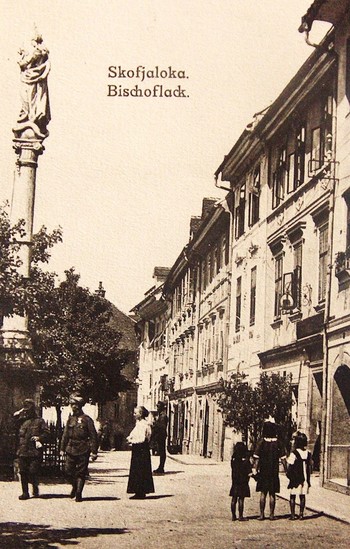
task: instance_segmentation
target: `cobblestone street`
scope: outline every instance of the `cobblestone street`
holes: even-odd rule
[[[258,497],[252,480],[251,485],[252,497],[246,500],[245,513],[250,520],[246,522],[231,522],[229,489],[230,483],[229,463],[218,463],[207,460],[187,464],[181,463],[181,456],[167,459],[165,476],[154,476],[156,492],[145,500],[130,500],[126,490],[130,454],[126,452],[107,452],[99,454],[98,461],[91,465],[91,478],[85,487],[83,503],[77,503],[68,497],[69,487],[64,484],[41,484],[41,498],[19,502],[20,484],[15,482],[0,483],[4,504],[1,510],[0,547],[20,549],[30,547],[45,548],[78,547],[82,549],[119,548],[159,549],[166,547],[170,549],[177,547],[195,549],[262,548],[304,548],[349,547],[350,525],[308,511],[305,520],[292,522],[288,520],[289,504],[281,498],[277,500],[276,511],[277,521],[257,521]],[[153,458],[154,469],[158,463],[158,458]]]

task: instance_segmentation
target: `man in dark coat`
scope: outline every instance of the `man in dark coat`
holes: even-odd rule
[[[13,415],[18,426],[18,446],[16,454],[17,455],[22,487],[22,493],[19,497],[20,501],[29,499],[29,483],[31,483],[33,490],[33,497],[39,497],[39,485],[38,476],[42,459],[42,451],[43,443],[48,439],[49,433],[45,421],[36,415],[35,402],[31,399],[25,399],[23,403],[23,408]]]
[[[72,490],[70,495],[77,502],[82,502],[82,493],[88,471],[88,466],[90,454],[93,461],[97,458],[98,444],[98,436],[92,419],[83,412],[84,399],[79,395],[71,395],[70,402],[72,413],[69,417],[65,427],[61,442],[61,452],[66,452],[65,472],[72,485]]]
[[[153,473],[160,474],[164,474],[164,467],[166,459],[166,443],[167,433],[168,417],[165,410],[166,407],[164,402],[159,401],[157,405],[158,416],[156,419],[152,429],[153,442],[157,448],[157,452],[160,458],[159,467]]]

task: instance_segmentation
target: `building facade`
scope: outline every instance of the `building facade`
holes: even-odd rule
[[[168,305],[163,296],[163,286],[170,269],[163,267],[155,267],[153,277],[155,284],[147,291],[143,300],[133,308],[131,312],[135,314],[136,325],[140,342],[139,346],[138,361],[139,370],[137,384],[138,382],[138,389],[137,404],[145,406],[150,411],[155,411],[158,400],[164,400],[167,387],[168,371],[168,351],[169,347],[167,341]]]
[[[328,301],[328,279],[331,244],[330,213],[335,183],[335,161],[336,59],[332,33],[324,41],[321,47],[316,49],[289,84],[268,110],[257,115],[221,165],[217,174],[231,184],[234,201],[234,231],[232,235],[232,290],[230,334],[230,371],[246,373],[252,382],[256,381],[261,371],[276,372],[292,379],[294,398],[293,416],[295,427],[307,433],[312,448],[319,444],[322,419],[322,377],[325,344],[324,325]]]
[[[220,380],[227,369],[227,347],[229,300],[229,246],[230,216],[226,202],[208,198],[203,200],[201,218],[191,218],[190,240],[171,269],[164,287],[164,292],[171,305],[169,329],[169,343],[170,349],[169,374],[172,382],[168,396],[170,404],[170,444],[179,451],[222,459],[224,425],[216,401]]]
[[[291,411],[296,427],[307,434],[322,484],[349,493],[350,482],[350,158],[348,151],[350,128],[350,0],[315,0],[303,18],[300,31],[305,32],[307,43],[313,46],[310,56],[271,106],[255,115],[216,171],[216,185],[228,193],[225,200],[214,204],[198,218],[192,219],[190,239],[169,272],[162,291],[169,308],[167,313],[168,381],[165,395],[169,401],[170,420],[169,441],[174,450],[228,460],[237,434],[225,427],[215,401],[221,380],[237,372],[244,372],[252,385],[258,380],[261,372],[277,373],[292,380],[294,403]],[[312,44],[309,38],[313,23],[318,20],[327,21],[333,25],[320,44]]]
[[[335,162],[336,174],[330,200],[329,223],[329,251],[330,257],[328,277],[329,277],[327,306],[325,318],[325,353],[323,365],[323,407],[322,427],[324,434],[322,438],[323,462],[323,479],[326,484],[350,493],[350,309],[349,299],[350,275],[349,252],[350,218],[349,214],[350,178],[350,165],[348,149],[350,127],[349,122],[350,100],[350,4],[349,0],[334,1],[313,2],[302,21],[301,30],[312,35],[312,26],[315,21],[325,21],[333,24],[333,44],[336,61],[335,72],[335,96],[336,116],[334,138],[334,152],[332,160]]]

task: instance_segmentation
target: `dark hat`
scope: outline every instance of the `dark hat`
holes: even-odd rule
[[[140,409],[142,418],[145,419],[147,416],[148,418],[149,413],[148,409],[147,409],[143,406],[137,406],[139,407],[136,407]]]
[[[165,403],[162,401],[158,401],[157,405],[157,409],[159,407],[162,409],[166,408],[165,407]]]
[[[85,400],[80,394],[74,393],[76,394],[72,394],[69,398],[69,403],[72,404],[77,404],[81,406],[82,406],[85,404]]]
[[[32,399],[28,399],[30,398],[23,400],[23,408],[27,410],[34,408],[35,408],[35,401]]]

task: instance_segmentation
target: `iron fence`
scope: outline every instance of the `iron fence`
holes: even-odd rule
[[[48,424],[49,432],[49,436],[47,441],[43,446],[43,451],[42,472],[49,474],[60,474],[63,470],[65,460],[65,456],[60,454],[60,444],[63,432],[63,428],[59,428],[53,423]]]

